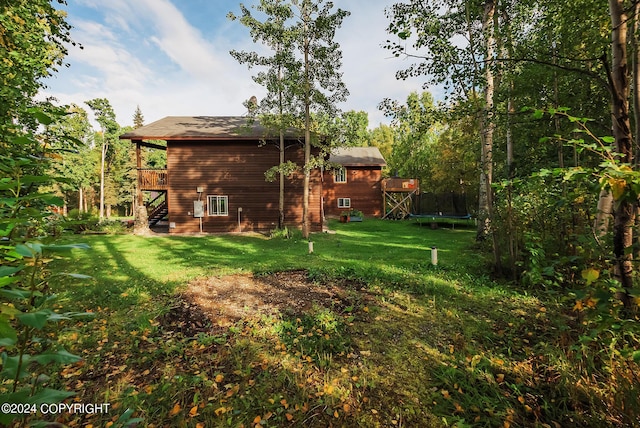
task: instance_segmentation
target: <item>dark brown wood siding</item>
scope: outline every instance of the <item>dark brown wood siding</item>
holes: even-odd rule
[[[205,214],[202,220],[202,232],[207,233],[259,231],[263,232],[276,229],[278,221],[279,185],[277,181],[269,183],[265,181],[265,171],[279,163],[279,153],[276,147],[268,144],[261,146],[258,141],[220,141],[206,142],[168,141],[167,164],[169,183],[168,193],[170,233],[196,233],[200,231],[200,219],[193,216],[194,202],[200,197],[205,206]],[[285,221],[287,225],[300,228],[302,220],[303,177],[301,170],[285,182]],[[314,169],[311,176],[310,197],[310,218],[312,231],[322,231],[321,199],[322,187],[320,172]],[[207,203],[208,196],[228,196],[228,216],[209,216]],[[302,145],[287,148],[286,159],[302,165],[304,160]],[[201,195],[197,191],[199,186],[203,189]]]
[[[339,216],[344,209],[338,207],[338,198],[351,198],[351,208],[362,211],[365,216],[378,217],[382,217],[382,206],[383,202],[381,185],[382,177],[381,167],[352,167],[346,166],[347,179],[347,183],[335,183],[333,171],[326,171],[324,178],[324,205],[325,215],[330,216]]]

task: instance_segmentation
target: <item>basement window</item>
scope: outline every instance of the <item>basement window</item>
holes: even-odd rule
[[[337,183],[346,183],[347,181],[347,173],[346,168],[341,168],[334,171],[334,182]]]
[[[208,216],[228,216],[228,196],[211,195],[207,196],[208,208]]]
[[[349,208],[351,207],[351,203],[350,198],[338,198],[338,208]]]

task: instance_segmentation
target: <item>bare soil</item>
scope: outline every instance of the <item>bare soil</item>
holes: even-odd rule
[[[257,276],[249,274],[239,274],[220,277],[199,278],[190,283],[182,294],[176,296],[169,312],[162,317],[161,324],[167,329],[179,332],[187,336],[194,336],[201,332],[206,333],[222,328],[227,328],[243,318],[263,314],[285,313],[291,315],[303,314],[314,307],[339,308],[345,305],[346,288],[342,285],[319,285],[308,281],[306,271],[299,270],[274,273],[269,275]]]

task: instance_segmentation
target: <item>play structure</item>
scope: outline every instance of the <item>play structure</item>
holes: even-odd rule
[[[405,219],[412,218],[432,222],[436,222],[441,219],[457,219],[462,220],[471,219],[469,212],[465,195],[452,192],[438,193],[428,193],[420,192],[419,180],[415,179],[390,178],[383,180],[382,185],[384,208],[384,219]]]
[[[401,219],[408,218],[412,213],[412,198],[420,192],[419,180],[414,179],[389,178],[382,181],[382,186],[384,211],[383,219]]]

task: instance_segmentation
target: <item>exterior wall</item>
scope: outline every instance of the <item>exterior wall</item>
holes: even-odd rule
[[[362,211],[365,216],[376,217],[382,217],[383,202],[381,185],[382,179],[382,174],[381,167],[354,167],[346,166],[347,178],[347,183],[335,183],[333,170],[324,172],[324,210],[326,216],[338,216],[346,209],[338,207],[338,198],[351,198],[351,208]]]
[[[264,172],[279,163],[279,152],[274,145],[259,146],[258,140],[243,141],[215,141],[211,142],[168,141],[167,162],[169,187],[168,194],[169,217],[170,233],[213,233],[247,231],[266,232],[277,228],[278,216],[279,182],[266,183]],[[288,226],[300,228],[302,220],[303,176],[301,172],[285,182],[285,222]],[[312,171],[310,191],[310,213],[311,231],[322,231],[321,199],[322,187],[320,172]],[[228,196],[228,216],[208,216],[207,199],[208,195]],[[286,158],[302,166],[304,154],[301,144],[287,149]],[[194,202],[199,198],[204,201],[204,215],[200,230],[200,219],[194,217]],[[197,188],[202,187],[202,193],[198,195]],[[242,208],[239,225],[239,208]]]

